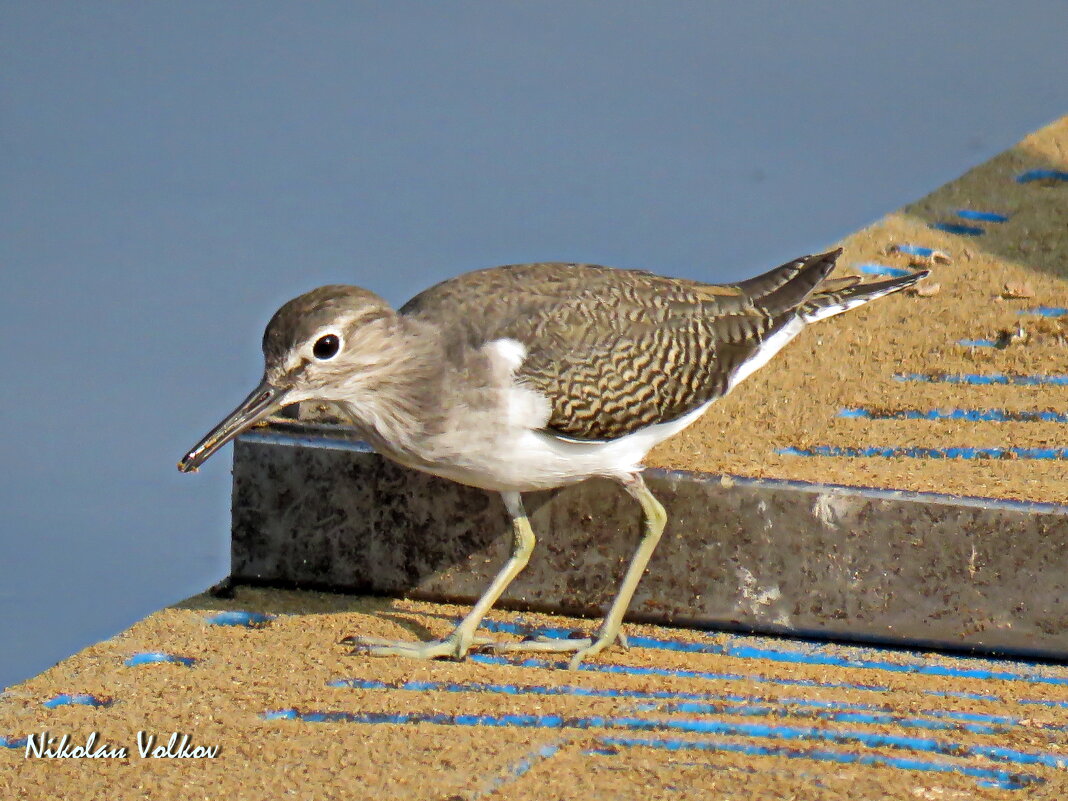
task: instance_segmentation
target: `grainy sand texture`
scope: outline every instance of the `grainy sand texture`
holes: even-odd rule
[[[571,672],[552,659],[511,660],[477,654],[462,663],[354,656],[338,641],[348,634],[415,639],[444,635],[466,609],[409,601],[239,588],[231,600],[200,596],[144,619],[118,636],[88,648],[0,696],[0,799],[477,799],[827,799],[1062,799],[1068,796],[1068,667],[628,625],[631,649],[612,648]],[[1068,117],[968,174],[845,240],[840,274],[928,265],[934,273],[919,294],[894,296],[811,328],[696,425],[652,454],[652,465],[709,472],[1063,503],[1068,499],[1058,448],[1064,447],[1068,363],[1060,307],[1068,306],[1068,183],[1053,175],[1020,181],[1030,170],[1068,171]],[[495,611],[484,628],[492,636],[510,640],[545,627],[587,629],[589,621]],[[84,746],[95,731],[97,747],[126,748],[124,758],[60,759],[26,757],[28,737],[43,747]],[[187,748],[219,748],[214,758],[141,758],[137,732],[156,737],[153,747],[188,734]]]
[[[347,634],[406,638],[444,635],[464,609],[411,602],[243,588],[228,602],[201,596],[152,616],[13,689],[0,700],[0,735],[12,742],[34,733],[71,734],[82,743],[93,730],[110,746],[128,746],[128,759],[26,759],[23,747],[0,748],[0,797],[15,799],[477,799],[886,799],[1062,799],[1068,789],[1068,669],[630,625],[631,650],[610,649],[579,671],[567,671],[550,659],[513,664],[489,656],[458,663],[353,656],[337,641]],[[135,748],[137,731],[156,733],[163,742],[175,731],[190,735],[193,745],[220,747],[214,759],[142,759]],[[585,628],[588,621],[497,612],[490,617],[489,632],[504,640],[541,627]],[[275,616],[260,628],[208,623],[217,610],[236,609]],[[196,660],[191,666],[174,663],[125,664],[134,655],[156,651]],[[43,706],[59,693],[90,694],[107,706]]]
[[[1068,501],[1064,460],[1027,457],[1067,446],[1066,423],[1054,421],[1068,411],[1068,318],[1027,313],[1042,306],[1049,314],[1068,305],[1068,179],[1017,180],[1033,170],[1068,171],[1068,120],[1066,116],[958,179],[845,239],[837,275],[863,275],[863,265],[932,271],[922,295],[895,295],[809,327],[768,365],[719,402],[697,423],[650,454],[650,465],[718,473],[1060,503]],[[979,411],[1055,413],[1036,420],[878,419],[838,416],[855,408],[879,413]],[[802,456],[779,451],[821,448],[896,448],[914,456]],[[934,458],[961,448],[996,449],[998,458]],[[952,233],[930,227],[941,222],[981,230],[978,235]],[[946,256],[932,258],[901,251],[900,246],[932,249]],[[976,376],[988,384],[944,383],[946,376]],[[961,344],[962,340],[997,340],[1002,337],[1004,348]],[[1007,218],[1002,222],[972,219],[973,211]],[[935,377],[933,381],[900,380],[915,375]]]

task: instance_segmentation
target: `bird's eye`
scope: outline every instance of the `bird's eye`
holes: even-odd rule
[[[332,334],[328,334],[319,338],[315,343],[313,347],[313,353],[316,358],[320,360],[328,360],[334,357],[338,352],[340,348],[340,341],[337,335]]]

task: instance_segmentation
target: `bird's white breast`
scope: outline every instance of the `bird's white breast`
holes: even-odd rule
[[[551,404],[545,396],[514,378],[526,355],[527,349],[516,340],[502,339],[488,343],[482,350],[490,359],[497,392],[495,408],[464,410],[445,436],[453,442],[439,441],[436,449],[441,458],[429,458],[430,464],[417,465],[422,469],[459,482],[498,491],[525,491],[558,487],[595,476],[624,477],[641,469],[643,459],[650,449],[696,420],[708,407],[708,402],[675,421],[653,425],[614,440],[604,441],[582,441],[559,436],[545,430],[551,411]],[[462,441],[456,440],[460,432],[464,432]]]

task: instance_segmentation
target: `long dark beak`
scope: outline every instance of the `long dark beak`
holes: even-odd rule
[[[285,391],[269,384],[265,378],[237,408],[213,429],[190,451],[178,463],[178,469],[183,473],[194,472],[216,451],[228,442],[253,425],[284,405]]]

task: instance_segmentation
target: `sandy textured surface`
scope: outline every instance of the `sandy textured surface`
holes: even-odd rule
[[[760,799],[1062,799],[1068,790],[1068,669],[628,625],[632,649],[606,651],[580,672],[480,657],[462,664],[350,656],[337,640],[350,633],[407,638],[446,633],[462,608],[378,599],[241,589],[230,602],[200,597],[155,615],[15,687],[0,699],[0,733],[9,744],[34,733],[69,734],[77,745],[96,730],[101,742],[129,749],[128,759],[27,759],[24,747],[0,748],[0,798],[297,799],[566,799],[733,798]],[[174,730],[189,735],[193,745],[220,747],[211,759],[141,759],[135,744],[139,729],[167,739]],[[495,612],[490,627],[585,627],[585,621]],[[262,628],[208,624],[216,608],[249,610],[278,615]],[[140,652],[165,652],[197,660],[194,665],[124,663]],[[92,694],[108,706],[42,706],[59,693]],[[264,717],[268,713],[340,713],[349,719],[326,722]]]
[[[230,602],[200,597],[153,615],[112,639],[95,645],[0,695],[0,798],[295,799],[652,799],[1063,799],[1068,793],[1068,668],[631,626],[632,650],[612,649],[574,673],[544,661],[518,664],[479,655],[462,664],[354,657],[337,641],[346,634],[414,638],[445,634],[464,609],[411,602],[241,589]],[[1065,444],[1063,423],[842,418],[840,409],[933,410],[1068,411],[1065,386],[980,386],[895,380],[895,373],[1050,376],[1068,374],[1068,352],[1059,319],[1019,314],[1027,308],[1068,306],[1068,182],[1016,182],[1027,169],[1068,169],[1068,117],[967,175],[846,240],[842,275],[868,262],[906,268],[914,258],[893,249],[902,243],[939,249],[950,261],[933,265],[937,295],[897,296],[809,329],[776,360],[649,459],[653,465],[710,472],[1068,503],[1063,460],[810,457],[777,453],[782,448],[1057,448]],[[94,731],[98,746],[127,749],[124,758],[52,759],[26,756],[26,737],[70,737],[70,746],[83,745]],[[190,737],[189,747],[219,748],[213,759],[143,759],[138,753],[139,730],[165,743],[173,732]],[[584,629],[586,622],[495,612],[487,625],[504,639],[543,625]],[[208,619],[222,609],[257,611],[275,616],[261,628],[215,625]],[[958,345],[960,339],[995,338],[1020,324],[1024,335],[1001,349]],[[983,235],[967,237],[929,228],[938,220],[979,226]],[[958,208],[1006,215],[1004,223],[973,222],[955,217]],[[128,658],[155,651],[193,661],[127,665]],[[45,705],[61,693],[91,696],[97,704]],[[1006,288],[1027,298],[998,300]]]
[[[944,251],[951,263],[929,265],[939,289],[934,297],[895,296],[810,327],[768,365],[712,408],[700,421],[650,454],[648,464],[709,472],[1065,503],[1068,499],[1064,461],[1045,459],[970,459],[810,457],[778,454],[779,449],[793,447],[1047,448],[1068,446],[1063,422],[968,422],[948,420],[869,420],[838,417],[841,408],[908,409],[976,409],[1068,411],[1068,386],[972,386],[898,381],[894,373],[1068,375],[1067,318],[1046,318],[1019,313],[1038,306],[1068,307],[1068,181],[1017,182],[1016,177],[1032,169],[1068,170],[1068,116],[942,188],[844,240],[838,275],[856,274],[858,265],[875,263],[904,269],[924,260],[893,250],[895,245],[908,244]],[[1014,342],[1003,349],[960,346],[958,340],[992,338],[1021,324],[1029,340]],[[928,224],[944,221],[980,227],[983,235],[963,236],[932,229]],[[1008,216],[1002,223],[966,220],[955,215],[960,208]],[[1031,290],[1032,298],[1000,299],[1006,284]]]

